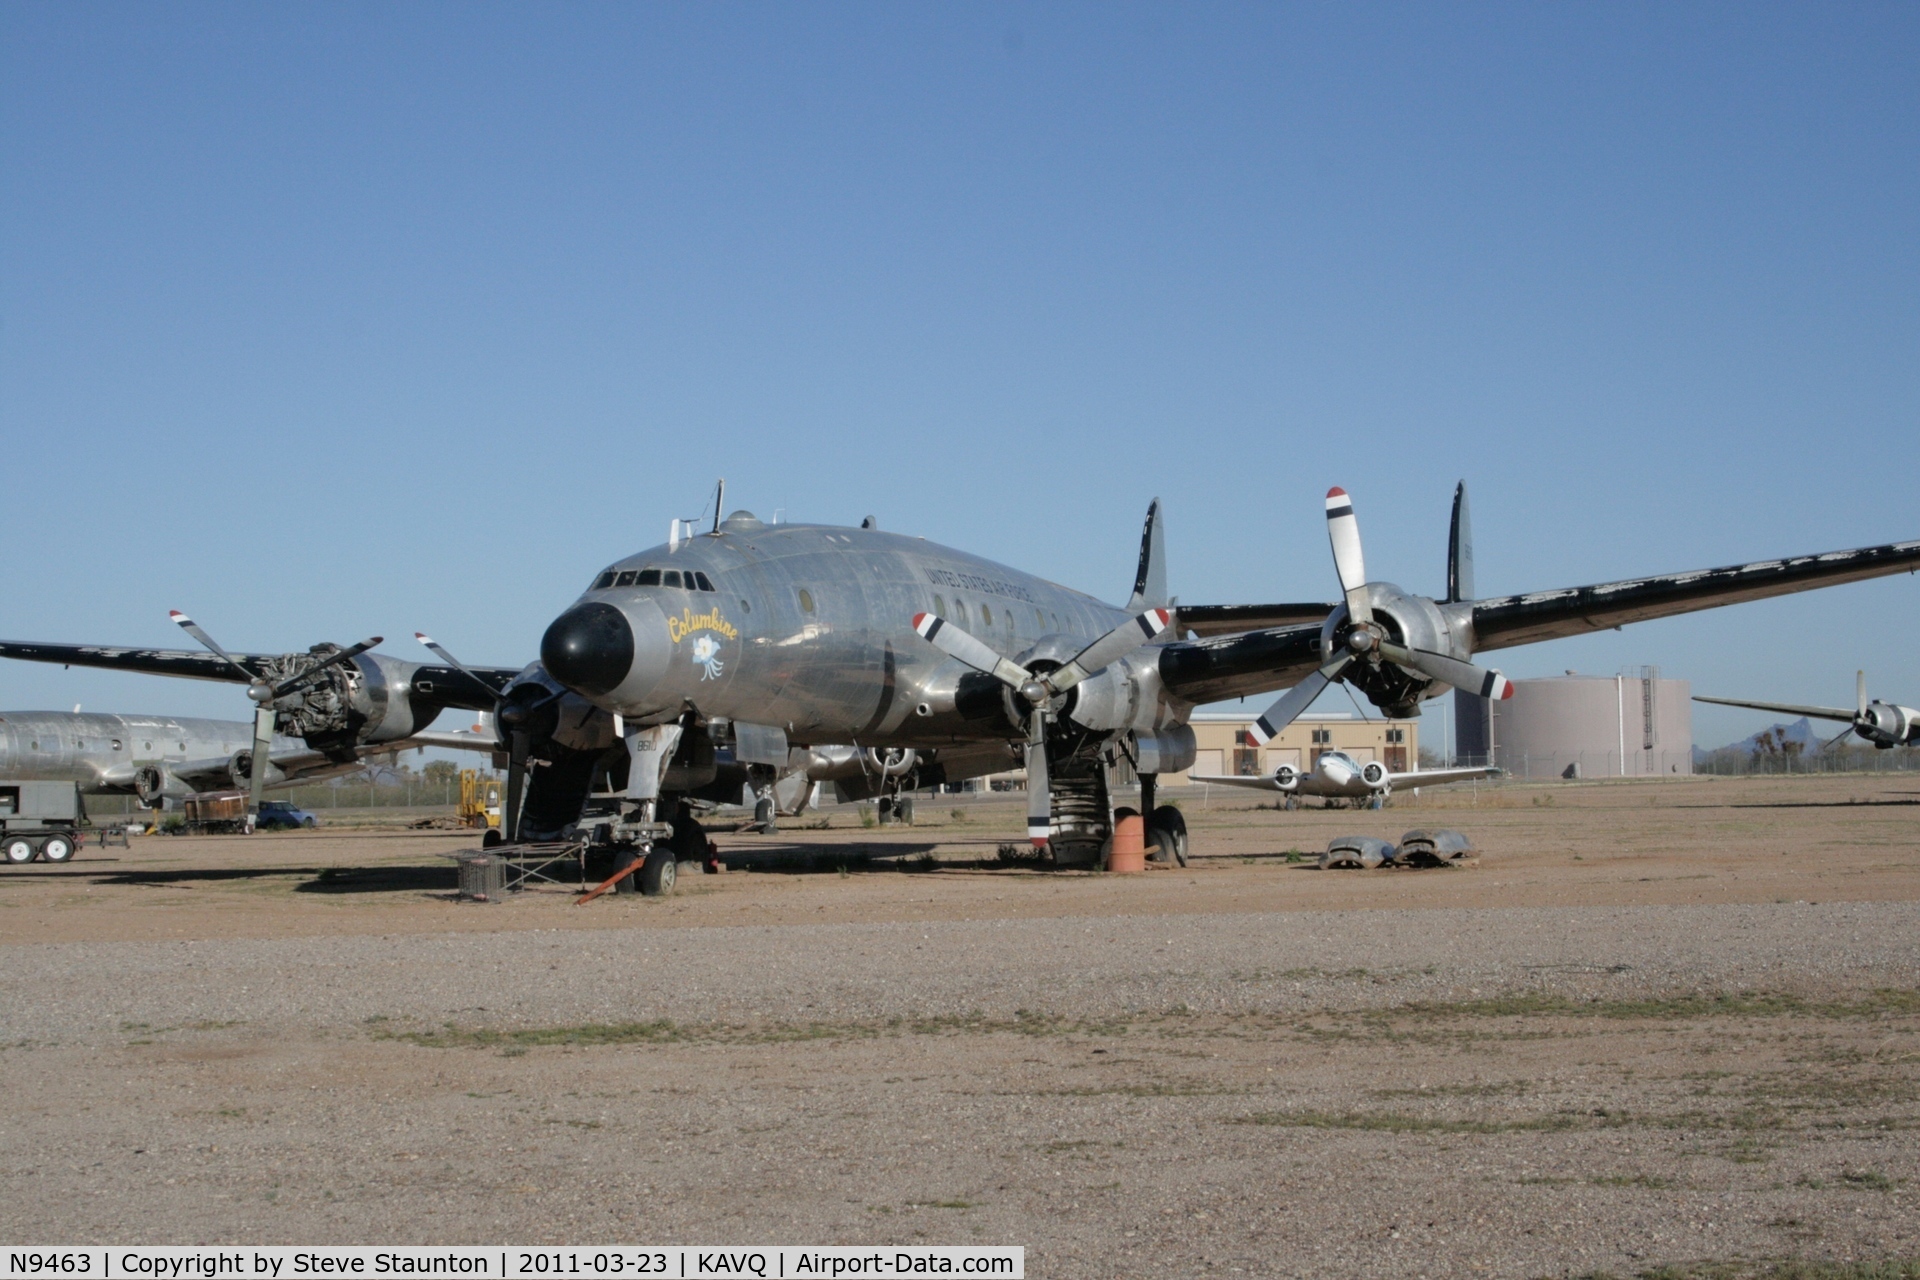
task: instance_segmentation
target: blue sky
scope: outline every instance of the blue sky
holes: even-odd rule
[[[1354,492],[1374,576],[1437,591],[1452,481],[1472,487],[1484,595],[1919,537],[1920,10],[1910,5],[1276,6],[316,6],[12,4],[0,9],[0,421],[6,448],[0,635],[175,645],[166,609],[187,608],[230,647],[271,651],[330,640],[430,631],[472,662],[518,663],[600,564],[660,540],[725,474],[732,506],[922,533],[1114,598],[1124,592],[1147,499],[1168,503],[1175,588],[1188,602],[1329,597],[1334,587],[1319,499],[1336,482]],[[1846,703],[1857,665],[1885,695],[1920,702],[1920,581],[1902,577],[1506,653],[1513,676],[1655,664],[1709,692]],[[237,690],[8,663],[0,705],[241,714]],[[1698,708],[1697,740],[1730,741],[1768,717]]]

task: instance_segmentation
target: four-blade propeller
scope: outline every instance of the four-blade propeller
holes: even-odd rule
[[[248,758],[249,814],[258,816],[276,717],[271,705],[275,701],[306,689],[320,680],[328,670],[350,660],[380,644],[383,637],[375,636],[332,654],[312,666],[276,683],[249,669],[220,645],[184,612],[172,609],[168,615],[180,627],[210,651],[233,666],[247,680],[249,697],[256,705],[252,749]]]
[[[965,665],[995,677],[1028,701],[1026,756],[1029,838],[1037,846],[1045,845],[1052,832],[1051,798],[1046,755],[1047,723],[1057,714],[1056,701],[1070,689],[1164,632],[1172,624],[1172,610],[1159,607],[1141,612],[1091,643],[1066,663],[1052,670],[1036,671],[1009,660],[981,640],[929,612],[914,615],[914,631]]]
[[[1326,514],[1334,563],[1345,597],[1347,632],[1328,661],[1298,683],[1257,718],[1248,733],[1257,742],[1266,743],[1300,715],[1328,685],[1341,679],[1357,663],[1390,663],[1414,674],[1493,700],[1511,698],[1514,687],[1499,671],[1478,666],[1447,654],[1408,647],[1393,641],[1372,610],[1359,531],[1350,496],[1336,486],[1326,496]]]

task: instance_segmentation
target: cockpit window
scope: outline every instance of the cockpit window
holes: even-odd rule
[[[634,585],[636,576],[636,571],[620,571],[613,585],[621,587]]]
[[[691,575],[697,582],[698,589],[704,592],[714,592],[715,588],[710,580],[704,572],[693,571]]]
[[[657,569],[646,569],[638,572],[635,585],[644,586],[658,586],[661,582],[661,571]]]
[[[603,590],[613,585],[616,578],[616,571],[609,570],[600,575],[593,584],[592,590]]]
[[[663,586],[678,588],[682,586],[682,579],[681,572],[676,570],[665,570],[662,574],[662,582]]]

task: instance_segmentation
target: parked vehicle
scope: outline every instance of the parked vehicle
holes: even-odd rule
[[[0,853],[8,864],[19,865],[38,860],[62,864],[72,859],[81,842],[81,831],[88,823],[77,783],[70,782],[20,782],[0,783]]]
[[[262,801],[256,824],[258,828],[268,829],[314,828],[319,824],[316,816],[285,801]]]
[[[183,801],[184,831],[197,834],[240,832],[247,830],[248,794],[241,791],[230,790],[194,793]]]

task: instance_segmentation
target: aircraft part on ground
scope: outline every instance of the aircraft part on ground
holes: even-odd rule
[[[1393,842],[1363,834],[1333,837],[1319,860],[1319,869],[1374,869],[1393,860],[1396,851]]]

